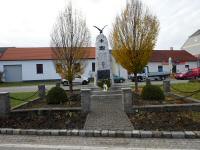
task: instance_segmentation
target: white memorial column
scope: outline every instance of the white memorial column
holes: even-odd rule
[[[95,71],[96,71],[95,74],[95,82],[97,85],[97,81],[103,79],[111,79],[112,84],[113,82],[113,78],[112,69],[111,64],[112,66],[111,59],[111,55],[110,57],[111,53],[109,51],[108,45],[108,41],[106,37],[103,33],[101,33],[97,36],[96,41],[96,61],[95,68],[96,66]]]

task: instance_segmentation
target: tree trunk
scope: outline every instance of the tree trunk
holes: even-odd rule
[[[69,81],[69,91],[71,95],[73,92],[73,85],[72,81]]]
[[[138,84],[137,73],[134,73],[135,81],[135,92],[138,92]]]

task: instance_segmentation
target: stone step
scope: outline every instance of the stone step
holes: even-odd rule
[[[122,100],[122,94],[112,94],[106,95],[108,94],[104,95],[103,94],[101,95],[91,95],[91,100],[94,100],[92,99],[97,100],[104,100],[108,101],[117,100]]]
[[[91,95],[111,95],[116,94],[120,94],[123,92],[120,90],[116,90],[114,91],[93,91],[92,90]]]

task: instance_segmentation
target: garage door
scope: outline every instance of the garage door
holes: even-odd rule
[[[5,77],[5,81],[8,82],[18,82],[22,81],[22,66],[20,65],[4,65]]]

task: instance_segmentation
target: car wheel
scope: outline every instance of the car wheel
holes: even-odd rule
[[[64,86],[68,86],[70,84],[66,81],[64,81],[63,84]]]
[[[87,83],[87,81],[83,81],[82,84],[82,85],[86,85]]]

